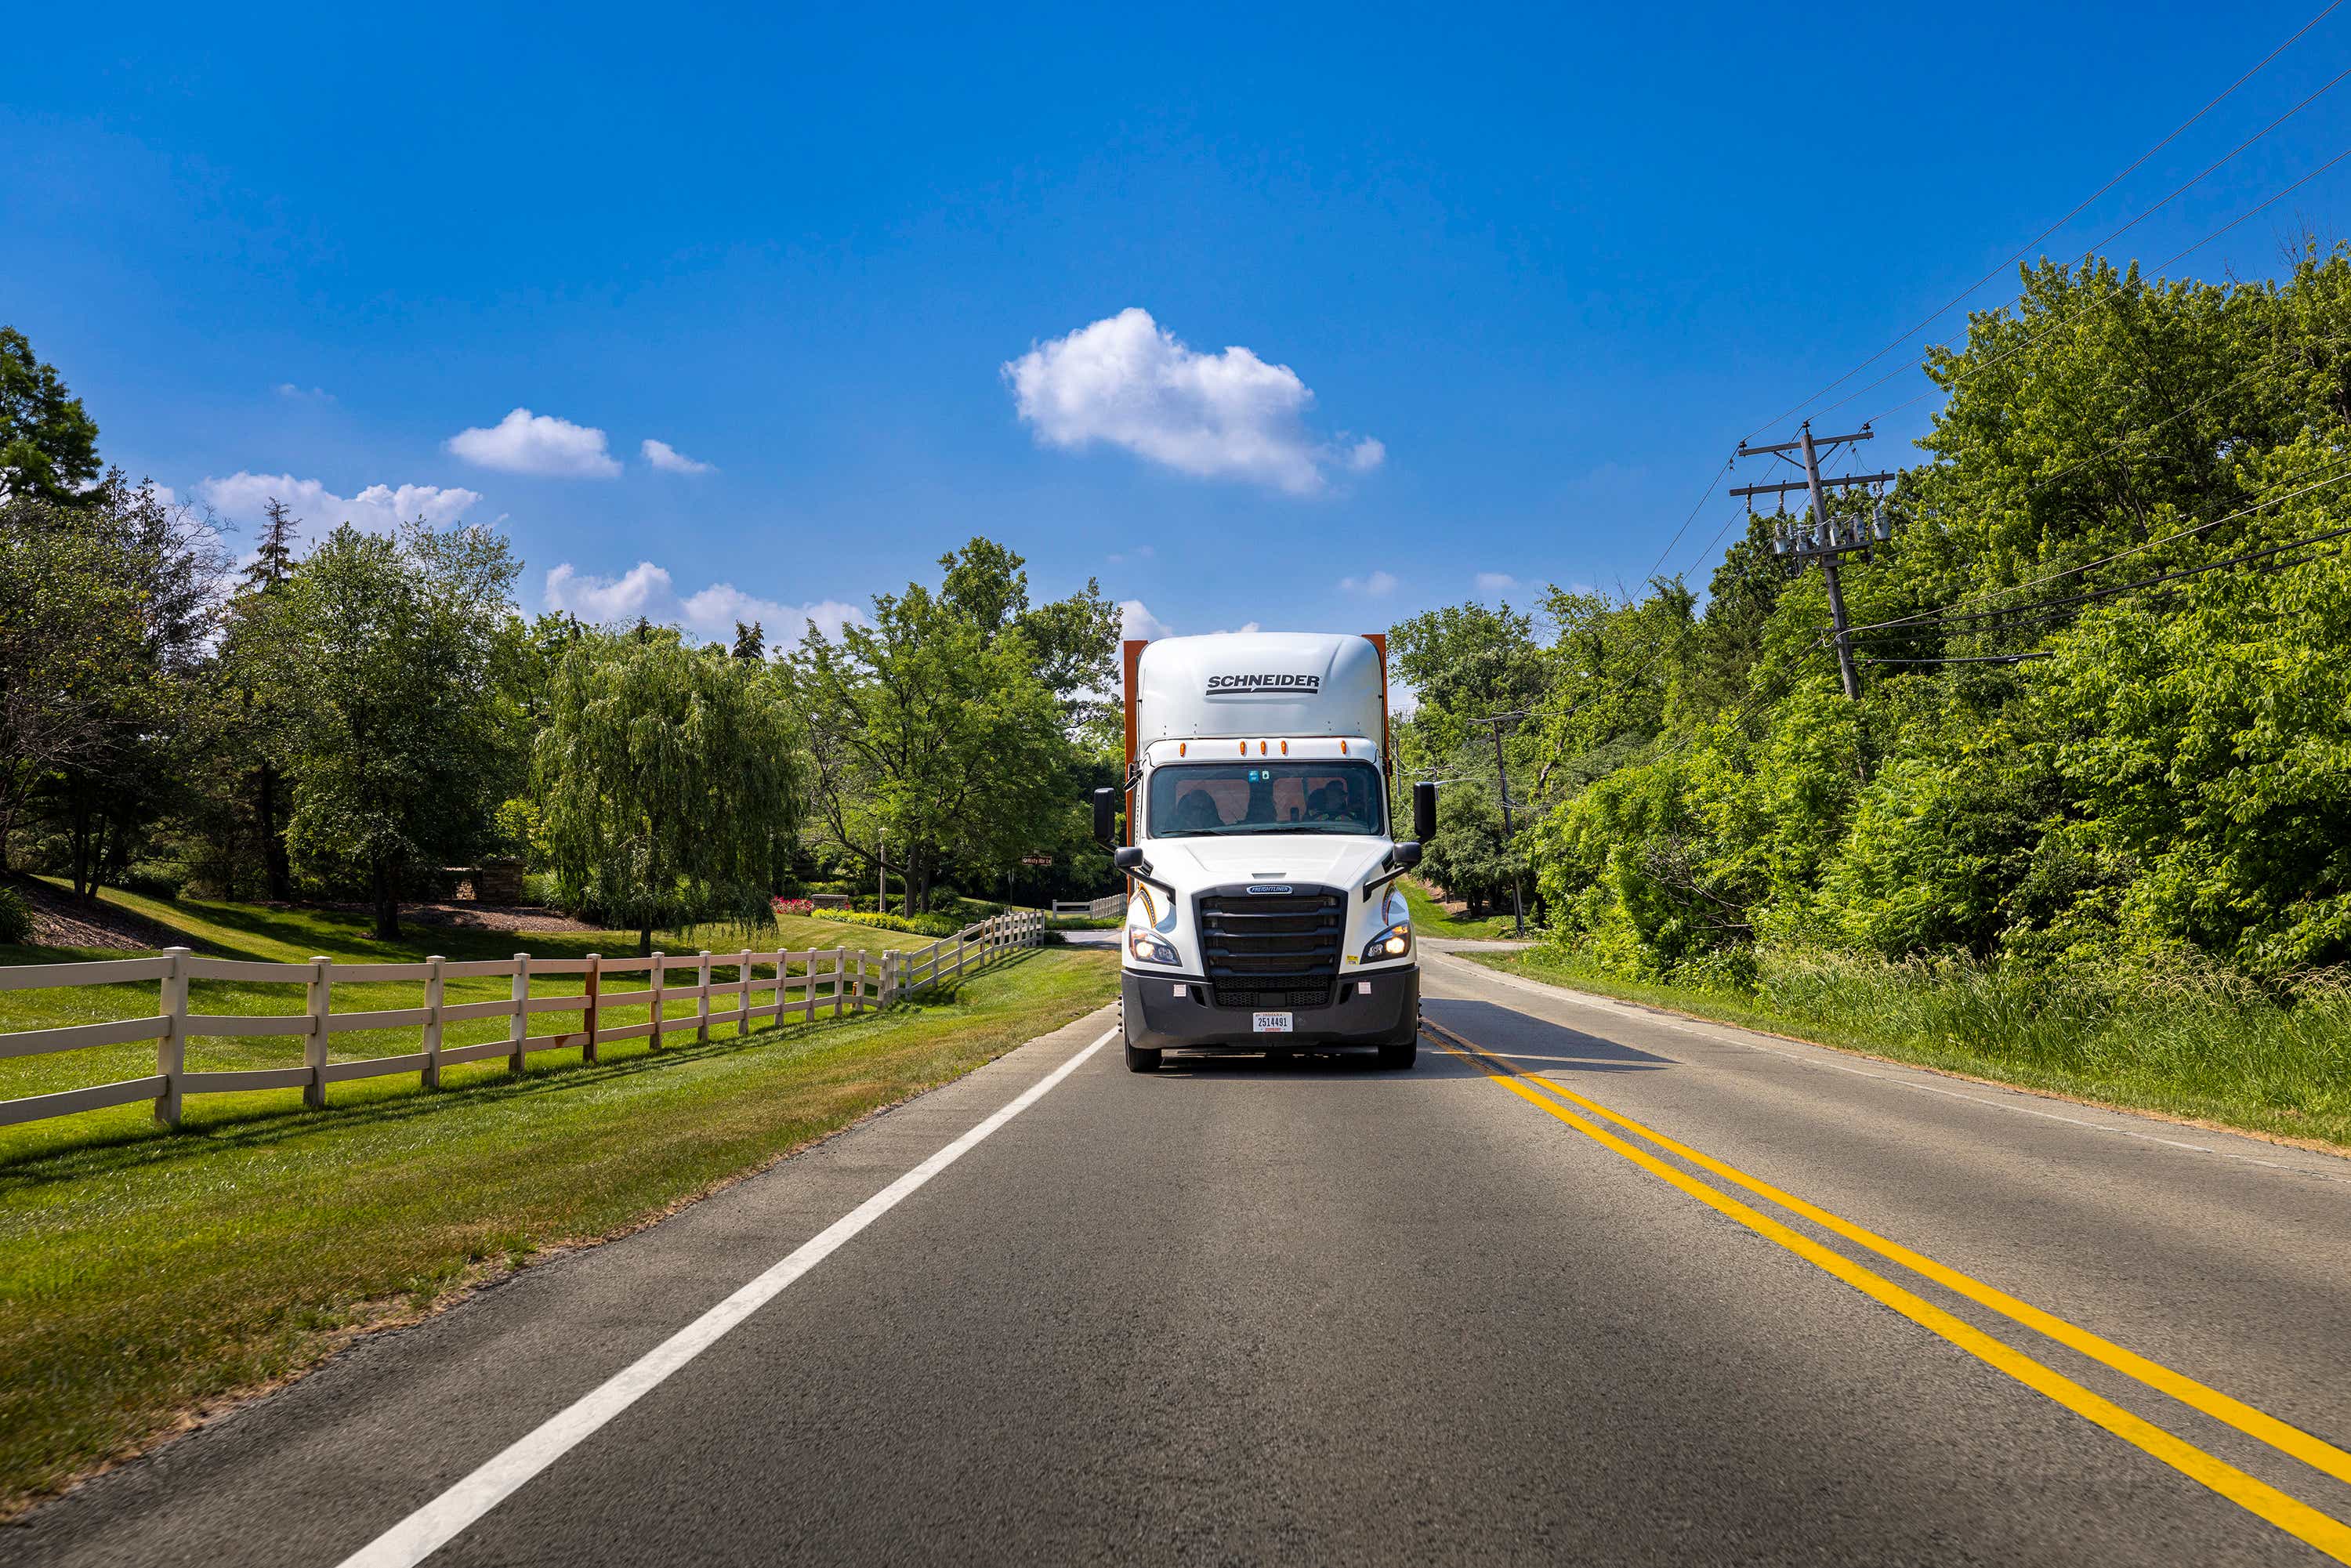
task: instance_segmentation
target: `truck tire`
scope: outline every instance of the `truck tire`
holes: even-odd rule
[[[1383,1069],[1407,1070],[1415,1066],[1416,1059],[1416,1036],[1400,1044],[1384,1044],[1378,1047],[1378,1063]]]
[[[1130,1072],[1151,1073],[1158,1071],[1161,1064],[1162,1052],[1159,1049],[1137,1047],[1132,1044],[1125,1044],[1123,1048],[1126,1067]]]

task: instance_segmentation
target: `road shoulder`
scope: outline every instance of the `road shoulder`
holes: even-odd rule
[[[1910,1090],[1969,1100],[2011,1112],[2252,1164],[2351,1183],[2351,1152],[2314,1140],[2300,1140],[1968,1073],[1708,1018],[1703,1015],[1593,993],[1506,971],[1470,957],[1436,951],[1430,956],[1452,973],[1656,1030],[1762,1051],[1802,1064],[1876,1078]]]

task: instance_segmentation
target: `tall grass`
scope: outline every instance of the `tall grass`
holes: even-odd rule
[[[2351,1146],[2351,976],[2335,970],[2304,975],[2274,988],[2184,961],[2147,962],[2099,970],[2042,971],[1950,958],[1888,962],[1839,954],[1763,951],[1752,991],[1622,980],[1571,950],[1548,948],[1528,955],[1482,955],[1497,967],[1841,1046],[2087,1098]]]

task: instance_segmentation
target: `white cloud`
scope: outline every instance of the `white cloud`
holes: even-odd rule
[[[1123,640],[1155,640],[1175,634],[1173,628],[1152,613],[1140,600],[1126,600],[1120,603]]]
[[[1398,580],[1392,574],[1384,570],[1374,570],[1365,577],[1360,578],[1352,576],[1342,579],[1338,585],[1341,591],[1370,597],[1383,597],[1392,592],[1398,585]]]
[[[678,452],[666,443],[656,439],[647,438],[641,444],[642,456],[654,468],[664,471],[685,474],[705,474],[716,471],[713,465],[693,459]]]
[[[1509,573],[1495,571],[1481,571],[1475,574],[1475,585],[1480,591],[1498,592],[1519,587],[1519,580]]]
[[[279,383],[276,390],[280,396],[293,401],[330,403],[336,401],[333,395],[316,386],[305,388],[290,382]]]
[[[1378,465],[1385,454],[1381,443],[1366,438],[1343,451],[1316,441],[1302,422],[1314,395],[1290,367],[1268,363],[1248,348],[1234,345],[1213,356],[1194,350],[1158,325],[1145,309],[1131,308],[1032,349],[1002,367],[1020,416],[1043,445],[1074,449],[1102,441],[1194,476],[1248,480],[1305,496],[1325,487],[1327,465],[1362,472]]]
[[[829,636],[836,636],[844,624],[865,619],[858,607],[832,600],[794,606],[758,597],[727,583],[716,583],[681,598],[667,570],[649,561],[642,561],[616,580],[581,573],[569,563],[561,563],[547,573],[544,598],[548,610],[569,612],[596,624],[632,622],[641,616],[660,624],[678,625],[704,637],[730,641],[737,622],[761,623],[771,646],[796,643],[811,619]]]
[[[146,479],[139,487],[149,494],[162,507],[172,507],[179,504],[179,497],[175,488]]]
[[[612,478],[621,473],[621,465],[609,455],[605,432],[548,415],[535,415],[526,407],[516,407],[496,427],[465,429],[446,442],[449,452],[480,466],[510,473],[559,477]]]
[[[1259,622],[1251,621],[1237,628],[1228,629],[1233,632],[1242,634],[1258,632],[1261,629]],[[1225,631],[1221,629],[1218,634],[1225,634]]]
[[[261,520],[264,506],[272,497],[283,502],[304,523],[306,534],[322,534],[347,521],[370,531],[388,532],[400,523],[420,519],[437,528],[459,522],[466,511],[484,498],[465,487],[372,484],[349,498],[335,495],[316,479],[298,479],[289,474],[272,476],[239,472],[226,478],[205,477],[196,487],[196,497],[230,519],[251,524]]]

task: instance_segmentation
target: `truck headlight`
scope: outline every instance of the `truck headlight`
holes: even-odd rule
[[[1366,962],[1380,962],[1406,956],[1412,950],[1411,926],[1407,921],[1387,926],[1364,947],[1361,957]]]
[[[1148,928],[1130,927],[1127,933],[1127,943],[1130,953],[1134,958],[1145,962],[1171,966],[1177,965],[1180,961],[1176,949]]]

